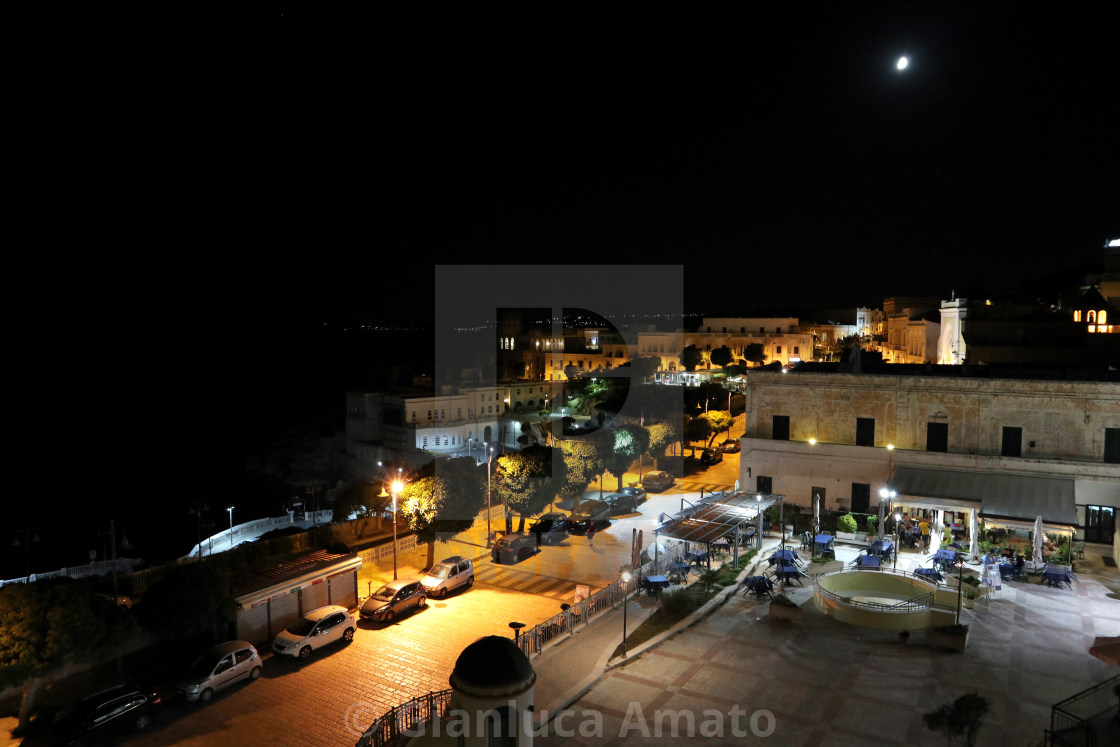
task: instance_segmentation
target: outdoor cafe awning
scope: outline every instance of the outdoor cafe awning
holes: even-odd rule
[[[900,467],[890,483],[902,503],[940,507],[978,508],[981,517],[1008,523],[1019,522],[1032,529],[1035,517],[1042,515],[1045,524],[1057,526],[1077,526],[1074,498],[1074,480],[1066,478]]]
[[[782,499],[782,495],[766,494],[746,493],[741,490],[730,493],[718,493],[707,496],[700,502],[683,510],[656,531],[659,536],[690,542],[709,543],[731,534],[735,529],[748,521],[756,519],[759,514]]]

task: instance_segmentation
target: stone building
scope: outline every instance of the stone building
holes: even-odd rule
[[[1037,378],[996,378],[991,370],[976,371],[970,367],[941,367],[937,376],[898,366],[899,373],[850,374],[798,371],[789,373],[751,372],[746,381],[746,434],[742,440],[741,483],[764,493],[784,493],[787,502],[807,507],[819,495],[823,506],[869,513],[878,506],[880,489],[891,489],[902,469],[919,478],[944,477],[946,471],[956,475],[977,504],[984,498],[978,475],[1007,476],[1011,511],[1034,512],[1035,504],[1025,499],[1016,510],[1014,480],[1034,477],[1060,489],[1044,497],[1070,525],[1075,516],[1080,535],[1092,541],[1111,541],[1113,518],[1120,507],[1120,387],[1115,376],[1083,381]],[[920,478],[911,492],[923,492]],[[1035,514],[1014,517],[1030,522]]]

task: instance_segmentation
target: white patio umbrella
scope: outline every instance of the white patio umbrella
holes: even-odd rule
[[[813,529],[814,533],[819,533],[820,525],[820,507],[821,499],[819,493],[815,495],[815,500],[813,501],[814,519]]]
[[[976,562],[978,558],[978,531],[977,508],[970,509],[970,547],[969,551],[972,561]]]
[[[1033,547],[1033,558],[1034,562],[1038,563],[1042,562],[1042,546],[1043,524],[1041,515],[1038,515],[1034,524]]]
[[[878,507],[878,538],[881,542],[884,539],[885,523],[886,514],[888,505],[885,499],[881,498]]]

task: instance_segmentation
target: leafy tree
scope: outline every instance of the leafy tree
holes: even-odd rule
[[[602,435],[602,430],[592,434],[566,439],[560,442],[560,446],[566,468],[566,478],[560,492],[561,496],[572,501],[572,511],[578,508],[580,499],[590,483],[603,473],[610,446]]]
[[[669,445],[680,440],[679,430],[673,423],[656,423],[647,427],[649,438],[646,455],[655,461],[663,457]]]
[[[455,535],[470,528],[482,505],[482,501],[469,491],[453,489],[453,481],[441,476],[421,477],[405,486],[400,496],[401,502],[399,509],[417,534],[417,538],[428,545],[426,568],[430,568],[434,563],[435,544],[437,540],[447,542]]]
[[[764,346],[759,343],[749,343],[745,348],[743,358],[747,361],[760,365],[765,362],[768,357],[764,350]]]
[[[703,354],[693,345],[688,345],[682,351],[679,357],[680,362],[686,371],[693,372],[703,361]]]
[[[209,629],[214,641],[221,639],[226,628],[235,618],[235,606],[228,575],[213,563],[203,562],[175,566],[145,593],[143,603],[136,607],[137,621],[147,630],[171,639],[190,638]]]
[[[661,362],[659,358],[650,356],[640,356],[632,359],[623,366],[629,366],[634,377],[641,381],[645,381],[655,374],[660,368]]]
[[[531,446],[520,452],[512,452],[497,459],[497,484],[498,494],[508,507],[518,512],[519,516],[518,532],[524,531],[525,516],[531,516],[541,512],[551,503],[564,483],[564,461],[558,460],[554,465],[552,448],[541,446]],[[553,467],[558,467],[560,474]]]
[[[732,350],[725,345],[711,351],[710,356],[710,361],[715,365],[725,367],[731,363],[734,359]]]
[[[710,447],[716,436],[721,433],[728,432],[733,423],[733,418],[730,412],[719,410],[712,410],[701,414],[697,417],[707,423],[709,434],[707,445]]]
[[[624,425],[611,430],[613,445],[605,461],[606,467],[617,479],[617,489],[621,490],[623,486],[623,475],[633,462],[649,448],[649,432],[643,427],[636,425]]]
[[[120,615],[113,602],[98,597],[90,585],[66,578],[27,584],[13,584],[0,588],[0,689],[22,685],[18,728],[22,731],[28,727],[37,692],[43,684],[50,682],[56,672],[68,663],[89,659],[106,651],[132,631],[130,619]]]
[[[923,724],[931,730],[945,734],[950,745],[954,736],[964,735],[966,744],[970,747],[975,744],[976,738],[990,707],[988,700],[976,693],[967,693],[957,698],[952,704],[944,704],[936,710],[923,715]]]
[[[695,456],[695,448],[693,444],[696,441],[701,441],[707,439],[711,434],[711,430],[709,421],[701,417],[695,417],[685,416],[683,427],[683,431],[681,439],[682,447],[687,447],[692,450],[692,455]]]
[[[355,480],[345,485],[338,493],[335,500],[333,520],[338,523],[349,521],[352,514],[356,514],[358,537],[364,537],[370,519],[375,519],[375,530],[381,528],[383,514],[391,503],[391,496],[380,497],[381,486]]]

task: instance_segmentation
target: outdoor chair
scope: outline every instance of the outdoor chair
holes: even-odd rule
[[[1072,549],[1073,554],[1078,558],[1083,559],[1084,557],[1085,541],[1079,541],[1074,543]]]

